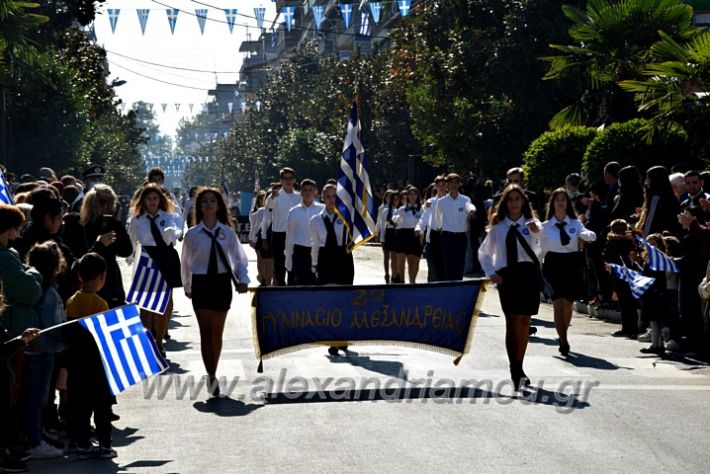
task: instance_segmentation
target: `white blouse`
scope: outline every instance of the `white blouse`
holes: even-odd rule
[[[561,245],[559,228],[555,224],[558,222],[556,218],[549,219],[542,224],[542,245],[543,255],[548,252],[565,253],[577,252],[579,249],[579,240],[586,242],[594,242],[596,239],[596,235],[593,231],[586,229],[578,219],[572,219],[567,216],[564,221],[566,223],[564,230],[570,238],[570,242],[566,245]]]
[[[407,206],[403,206],[398,209],[395,221],[398,229],[415,229],[422,215],[422,211],[420,207],[412,206],[414,207]]]
[[[161,210],[157,213],[156,223],[159,230],[166,245],[174,245],[183,234],[182,217],[175,213],[168,213]],[[156,244],[150,229],[151,223],[146,212],[131,219],[128,225],[128,232],[133,244],[139,243],[145,246],[155,246]]]
[[[266,209],[265,207],[261,207],[256,211],[250,214],[249,218],[250,222],[250,226],[249,241],[255,244],[260,233],[261,225]]]
[[[383,205],[380,209],[376,225],[377,234],[381,243],[384,243],[385,239],[386,230],[392,228],[396,228],[396,221],[398,212],[397,208],[393,210],[391,218],[392,218],[391,224],[387,219],[390,207],[389,205]]]
[[[261,237],[266,240],[269,224],[272,226],[272,232],[286,232],[289,210],[303,201],[299,192],[295,191],[288,193],[283,190],[281,190],[275,199],[272,195],[266,200],[265,205],[266,211],[262,220],[261,229]]]
[[[182,245],[181,266],[181,274],[185,293],[191,293],[192,279],[192,274],[207,274],[212,240],[202,229],[206,229],[205,224],[201,222],[187,231]],[[218,254],[217,259],[218,273],[226,273],[233,272],[239,282],[245,284],[249,284],[248,269],[248,258],[234,230],[225,224],[219,223],[210,231],[213,235],[217,231],[217,242],[223,249],[231,268],[227,270]]]
[[[486,237],[479,248],[478,255],[479,261],[487,277],[491,277],[495,275],[497,271],[508,266],[506,244],[506,238],[509,228],[515,223],[519,224],[518,231],[527,242],[535,255],[539,258],[542,250],[539,237],[541,232],[535,234],[524,224],[529,220],[523,217],[514,222],[507,218],[490,228]],[[518,262],[533,262],[518,241]],[[540,227],[543,225],[537,219],[532,220]]]

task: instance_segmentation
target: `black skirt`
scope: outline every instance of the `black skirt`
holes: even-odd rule
[[[396,228],[387,228],[385,232],[385,236],[384,247],[385,250],[393,252],[397,252],[396,233]]]
[[[501,305],[504,314],[508,315],[512,314],[519,315],[536,315],[539,309],[541,284],[540,273],[537,265],[531,262],[520,262],[501,269],[497,272],[502,278],[503,282],[497,286]]]
[[[408,256],[412,256],[421,257],[423,249],[419,238],[415,233],[414,228],[409,228],[405,229],[397,229],[396,239],[400,253],[404,253]]]
[[[162,276],[171,288],[182,287],[181,272],[181,266],[179,256],[174,246],[146,246],[143,247],[154,262],[158,268]]]
[[[229,273],[223,273],[214,275],[196,274],[192,274],[192,304],[194,310],[203,309],[218,311],[228,311],[230,308],[233,294],[232,287],[232,282]]]
[[[553,293],[551,296],[553,300],[563,298],[571,301],[583,298],[585,291],[584,271],[585,267],[584,253],[580,252],[559,253],[553,252],[548,252],[545,256],[543,264],[543,273],[546,279],[552,287]]]
[[[348,253],[344,247],[338,247],[332,248],[322,247],[319,251],[317,266],[318,284],[323,285],[333,284],[344,285],[352,285],[354,278],[354,265],[352,253]]]

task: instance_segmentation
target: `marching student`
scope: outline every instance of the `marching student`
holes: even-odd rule
[[[449,193],[445,196],[437,199],[433,216],[434,226],[441,224],[444,267],[442,280],[450,281],[463,280],[467,242],[466,230],[468,223],[468,219],[475,218],[476,209],[469,198],[459,193],[461,182],[459,175],[451,172],[446,178]]]
[[[311,237],[309,227],[311,219],[322,211],[324,207],[321,203],[315,202],[317,191],[317,184],[311,179],[303,179],[300,186],[300,194],[302,198],[302,202],[293,207],[288,213],[287,224],[285,257],[286,259],[285,266],[290,276],[289,285],[315,285],[315,279],[312,271],[311,248]]]
[[[400,193],[396,190],[392,190],[390,197],[389,203],[383,210],[385,240],[384,241],[384,249],[388,252],[390,260],[390,278],[389,283],[399,283],[403,282],[403,278],[398,272],[398,260],[396,254],[398,250],[396,239],[396,219],[400,203]]]
[[[324,206],[320,212],[311,218],[309,225],[311,244],[312,273],[316,275],[317,284],[324,285],[352,285],[354,278],[354,265],[352,253],[348,252],[348,230],[344,223],[336,212],[336,201],[337,187],[333,184],[325,184],[322,193],[322,201]],[[338,347],[330,346],[329,353],[334,356],[338,355]],[[347,346],[339,348],[345,351]]]
[[[585,228],[575,214],[572,202],[564,188],[558,188],[552,192],[547,207],[547,220],[543,223],[542,242],[544,256],[543,275],[552,287],[553,291],[552,299],[553,303],[555,327],[559,337],[559,352],[566,357],[569,353],[570,347],[567,335],[571,320],[574,300],[584,297],[584,277],[585,265],[584,254],[580,250],[580,239],[585,242],[595,242],[596,234],[592,231]]]
[[[273,195],[265,201],[265,206],[267,210],[263,218],[261,228],[262,248],[271,248],[274,258],[274,283],[277,287],[286,285],[285,251],[288,214],[291,208],[301,203],[301,196],[294,188],[296,177],[293,169],[286,167],[281,169],[279,173],[282,188],[277,195]],[[267,241],[269,225],[272,227],[271,241]]]
[[[182,220],[174,211],[172,203],[158,184],[150,183],[143,186],[139,191],[133,204],[132,218],[128,226],[128,231],[132,243],[140,243],[157,266],[163,278],[170,288],[183,287],[180,275],[180,259],[175,247],[176,241],[183,236]],[[169,319],[173,308],[172,292],[164,314],[160,315],[141,308],[141,318],[145,327],[151,331],[162,355],[166,356],[163,346],[163,340],[168,328]],[[136,253],[139,248],[134,245]]]
[[[444,281],[443,248],[441,242],[441,222],[435,219],[434,213],[436,201],[447,194],[446,181],[444,175],[440,175],[435,178],[434,185],[435,194],[429,197],[424,205],[425,209],[415,231],[424,233],[426,245],[425,253],[428,265],[428,282]]]
[[[528,199],[522,188],[517,185],[509,185],[503,192],[499,203],[491,219],[491,226],[487,235],[479,249],[478,256],[486,276],[497,285],[501,305],[506,321],[506,334],[505,341],[510,367],[511,377],[516,391],[522,386],[529,385],[529,380],[523,369],[523,362],[528,342],[531,317],[539,312],[541,279],[538,256],[541,252],[538,236],[542,225],[535,217]]]
[[[387,216],[389,213],[392,197],[395,191],[391,190],[386,190],[383,196],[383,201],[378,210],[378,213],[376,225],[376,232],[383,251],[383,260],[385,272],[385,280],[388,285],[390,282],[390,261],[391,257],[389,248],[386,241],[388,224]]]
[[[436,281],[435,269],[432,260],[432,256],[430,246],[430,226],[432,210],[431,202],[436,197],[436,189],[433,182],[424,189],[423,196],[426,202],[422,205],[421,212],[421,216],[414,230],[415,234],[423,248],[423,254],[427,261],[428,267],[427,282],[431,282]]]
[[[398,191],[399,200],[398,198],[399,205],[394,210],[392,220],[394,224],[394,237],[392,249],[390,253],[392,264],[393,283],[405,283],[405,269],[406,257],[403,244],[406,233],[402,234],[399,227],[400,215],[404,210],[407,200],[407,188]]]
[[[398,274],[404,275],[404,267],[406,262],[408,273],[410,283],[415,283],[423,248],[421,242],[420,237],[416,234],[415,229],[421,219],[422,213],[421,201],[417,189],[413,187],[409,187],[406,191],[400,194],[405,198],[403,205],[399,209],[396,219],[397,227],[397,241],[399,245],[400,255],[398,258]]]
[[[270,248],[263,248],[261,244],[261,235],[260,231],[261,225],[266,209],[264,205],[265,200],[270,196],[270,192],[260,190],[257,194],[254,200],[254,206],[249,216],[250,222],[250,231],[249,240],[250,246],[254,249],[257,256],[257,270],[258,272],[257,279],[261,285],[268,286],[272,285],[273,275],[273,255]]]
[[[209,390],[212,396],[219,396],[220,390],[216,377],[216,372],[222,348],[224,327],[227,313],[231,306],[232,296],[231,283],[235,283],[238,293],[246,293],[249,280],[247,271],[248,259],[233,228],[232,219],[220,190],[216,188],[202,188],[197,193],[195,200],[195,220],[197,224],[186,232],[182,249],[181,273],[186,296],[192,299],[192,304],[199,325],[201,352],[209,380]]]

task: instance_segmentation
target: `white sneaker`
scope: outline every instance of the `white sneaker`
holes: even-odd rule
[[[61,449],[57,449],[44,441],[41,441],[39,445],[28,450],[32,455],[32,459],[49,459],[63,457],[64,453]]]
[[[670,339],[665,343],[665,347],[667,351],[675,352],[679,352],[681,348],[680,344],[678,343],[674,340]]]
[[[637,340],[640,342],[650,342],[652,341],[652,337],[651,333],[652,333],[651,329],[648,329],[646,333],[638,336]]]

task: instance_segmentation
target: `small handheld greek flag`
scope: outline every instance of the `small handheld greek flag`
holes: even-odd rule
[[[636,240],[641,244],[645,246],[647,250],[649,259],[649,268],[655,271],[679,273],[679,269],[675,261],[673,260],[646,240],[639,236],[636,236]]]
[[[168,368],[168,364],[161,355],[152,336],[141,323],[139,310],[136,304],[117,308],[82,319],[77,321],[91,333],[98,347],[111,392],[114,396],[124,391],[129,387],[164,371]]]
[[[167,306],[170,298],[171,290],[154,261],[150,257],[144,249],[141,249],[141,254],[134,271],[133,279],[126,299],[128,303],[134,303],[144,309],[163,314]]]
[[[640,273],[625,266],[614,264],[608,264],[611,269],[618,279],[625,281],[629,284],[633,298],[640,299],[643,294],[653,285],[656,279],[652,277],[645,276]]]
[[[4,174],[0,168],[0,203],[11,205],[15,204],[10,187],[5,178]]]

